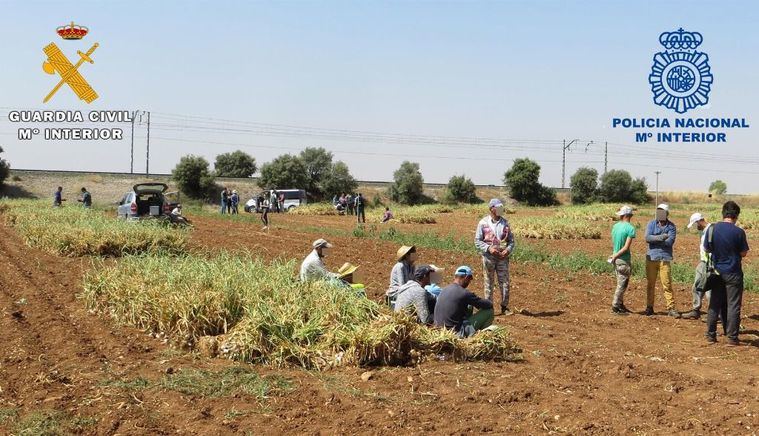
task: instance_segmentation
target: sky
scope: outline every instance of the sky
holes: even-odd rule
[[[253,155],[260,164],[307,147],[324,147],[347,164],[358,180],[389,180],[404,159],[419,163],[426,182],[445,183],[454,174],[465,174],[478,184],[502,184],[504,174],[515,158],[530,157],[542,165],[541,182],[551,186],[562,186],[562,141],[572,144],[566,153],[566,186],[577,167],[590,166],[603,173],[605,144],[608,151],[608,169],[624,169],[654,186],[658,170],[660,190],[705,191],[712,180],[723,179],[732,193],[759,193],[759,158],[754,145],[759,134],[757,66],[759,3],[747,1],[264,1],[83,1],[49,2],[0,0],[0,21],[5,37],[0,40],[0,144],[6,152],[2,155],[14,168],[128,172],[130,168],[130,125],[81,125],[77,127],[123,127],[124,141],[20,141],[16,129],[32,125],[9,122],[8,112],[17,110],[150,110],[150,172],[167,174],[184,154],[204,155],[211,163],[216,155],[239,149]],[[708,53],[713,79],[708,104],[681,115],[654,104],[649,79],[654,54],[664,49],[658,42],[660,33],[681,28],[704,35],[699,51]],[[635,143],[635,129],[611,128],[613,118],[747,118],[749,129],[691,129],[687,132],[727,132],[727,143]],[[73,62],[96,41],[100,46],[79,70],[100,96],[88,106],[65,85],[47,105],[41,101],[60,78],[42,72],[43,47],[54,41]],[[146,171],[146,115],[134,130],[134,171]],[[82,41],[63,41],[54,30],[72,20],[91,29]]]

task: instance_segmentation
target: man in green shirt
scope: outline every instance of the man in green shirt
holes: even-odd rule
[[[628,287],[632,269],[630,248],[632,241],[636,234],[635,227],[630,223],[633,216],[633,209],[629,206],[622,206],[616,214],[621,219],[612,228],[611,235],[613,246],[613,254],[609,259],[609,263],[615,266],[617,280],[617,284],[612,303],[612,313],[620,315],[625,315],[631,312],[624,304],[624,294]]]

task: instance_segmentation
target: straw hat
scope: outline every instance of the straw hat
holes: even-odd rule
[[[358,267],[348,262],[345,262],[338,270],[338,274],[340,278],[342,278],[351,274],[355,272],[358,268]]]
[[[415,246],[407,246],[403,245],[398,249],[397,254],[397,261],[399,261],[407,254],[412,250],[415,250]]]

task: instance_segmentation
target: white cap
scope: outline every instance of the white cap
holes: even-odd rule
[[[331,244],[325,240],[320,238],[321,239],[318,239],[312,243],[313,248],[332,248],[332,244]]]
[[[633,208],[629,206],[625,205],[624,204],[616,213],[617,216],[633,215]]]
[[[697,222],[703,220],[704,218],[702,214],[697,212],[692,214],[690,218],[689,223],[687,226],[688,229],[692,228]]]
[[[663,203],[662,203],[657,206],[657,209],[661,209],[666,211],[669,212],[669,206],[667,204]]]

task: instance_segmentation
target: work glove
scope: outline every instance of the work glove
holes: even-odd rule
[[[668,238],[668,234],[664,233],[663,234],[657,235],[659,241],[666,241]]]

